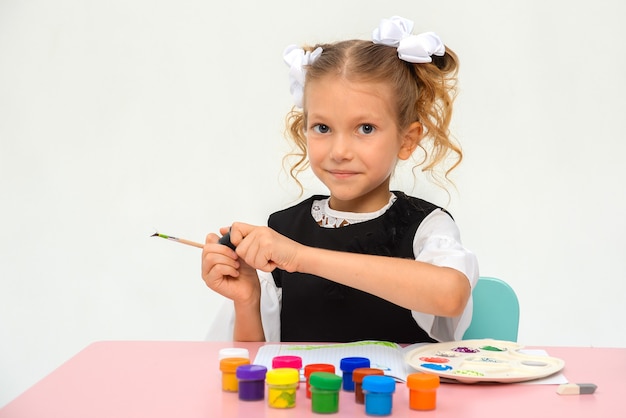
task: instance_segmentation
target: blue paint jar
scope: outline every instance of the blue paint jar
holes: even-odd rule
[[[362,388],[365,395],[365,414],[372,416],[383,416],[390,415],[392,411],[393,396],[396,384],[394,379],[388,376],[380,375],[371,375],[363,377]]]
[[[344,391],[354,391],[355,389],[353,378],[352,374],[355,369],[360,368],[370,368],[370,361],[368,358],[360,357],[346,357],[341,359],[340,364],[340,369],[343,373],[343,382],[342,386]]]
[[[239,399],[245,401],[254,401],[263,400],[265,397],[265,380],[267,369],[265,366],[252,364],[238,366],[235,373],[238,380],[238,387]]]

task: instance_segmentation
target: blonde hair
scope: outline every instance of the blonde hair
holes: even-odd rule
[[[296,159],[288,171],[302,191],[302,186],[298,179],[298,174],[307,169],[309,165],[306,144],[306,84],[312,80],[317,80],[329,75],[340,76],[354,82],[381,82],[389,85],[396,100],[397,125],[400,131],[407,129],[412,122],[420,122],[424,128],[424,135],[419,145],[425,155],[414,168],[422,166],[422,171],[431,173],[434,178],[438,178],[435,168],[445,161],[451,153],[456,156],[456,161],[444,172],[443,180],[448,180],[448,174],[460,164],[463,155],[460,146],[454,142],[450,136],[449,128],[456,91],[456,79],[459,65],[457,55],[447,47],[444,56],[432,56],[432,62],[414,64],[398,59],[397,48],[362,40],[348,40],[330,44],[324,44],[303,48],[311,51],[318,47],[323,48],[323,52],[314,63],[306,67],[304,110],[293,108],[286,117],[287,132],[297,149],[285,156],[284,163],[291,158]],[[438,181],[439,185],[443,187],[443,182]]]

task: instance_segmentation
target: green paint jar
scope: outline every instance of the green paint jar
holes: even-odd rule
[[[317,413],[326,414],[337,413],[339,408],[339,392],[342,385],[342,377],[330,372],[312,372],[309,378],[311,397],[312,412]]]

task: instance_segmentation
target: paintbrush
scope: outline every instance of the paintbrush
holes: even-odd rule
[[[156,232],[150,237],[159,237],[181,243],[186,245],[193,246],[199,248],[204,248],[204,244],[199,243],[192,241],[180,238],[175,237],[168,235]],[[223,236],[219,239],[219,243],[227,246],[234,250],[235,250],[235,246],[231,243],[230,238],[230,231]]]
[[[199,248],[203,248],[204,246],[203,244],[188,240],[156,232],[150,237],[159,237],[177,242]]]

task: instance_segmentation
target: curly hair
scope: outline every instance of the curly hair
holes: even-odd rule
[[[302,190],[302,186],[298,179],[298,174],[307,169],[309,165],[306,143],[306,87],[309,81],[320,79],[329,75],[343,77],[353,82],[380,82],[388,84],[396,101],[397,126],[401,130],[408,128],[410,124],[417,121],[423,125],[424,135],[418,146],[425,154],[414,168],[421,167],[422,171],[431,173],[434,178],[438,177],[435,169],[452,154],[456,157],[454,163],[444,171],[443,180],[448,180],[448,174],[461,163],[463,154],[459,145],[452,140],[449,129],[456,92],[456,85],[459,63],[456,54],[448,48],[443,56],[432,56],[432,62],[414,64],[398,59],[396,48],[363,40],[347,40],[329,44],[322,44],[303,48],[311,51],[320,46],[324,51],[314,63],[306,67],[306,74],[303,110],[294,108],[286,115],[286,131],[297,149],[285,156],[284,163],[291,158],[297,159],[288,170],[291,176]]]

